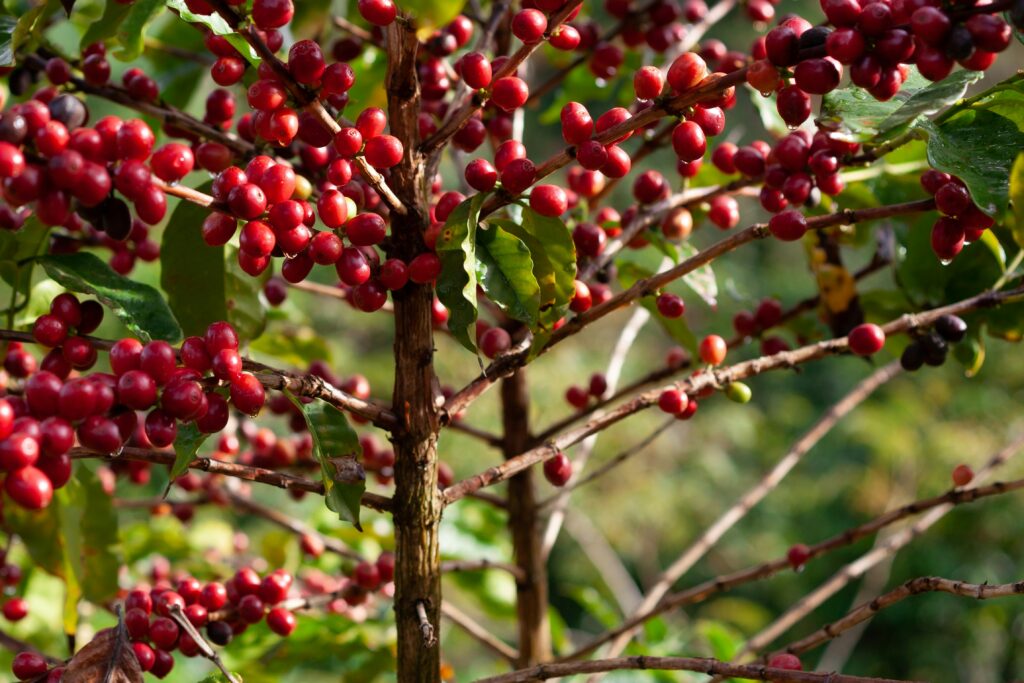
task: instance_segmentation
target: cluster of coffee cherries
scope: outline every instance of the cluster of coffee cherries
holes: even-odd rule
[[[843,191],[844,185],[839,175],[842,159],[846,156],[855,153],[859,146],[845,141],[821,131],[811,134],[805,130],[797,130],[781,138],[771,146],[759,140],[741,148],[727,141],[718,145],[710,157],[716,168],[727,174],[739,173],[748,178],[763,178],[764,182],[759,197],[762,207],[773,214],[790,207],[816,206],[822,193],[833,197]]]
[[[141,342],[133,338],[120,339],[108,350],[112,373],[84,373],[96,363],[97,351],[92,341],[80,335],[90,327],[83,311],[94,309],[67,293],[56,298],[49,313],[39,317],[32,328],[35,341],[51,349],[40,365],[22,346],[10,345],[5,360],[5,370],[20,382],[21,395],[9,395],[0,403],[1,461],[6,472],[5,489],[11,499],[26,507],[36,509],[48,506],[54,489],[64,485],[72,472],[68,453],[77,440],[83,447],[105,453],[116,453],[126,442],[161,448],[173,444],[180,422],[194,422],[203,433],[222,431],[229,419],[229,403],[246,414],[256,414],[264,404],[265,389],[255,376],[243,371],[236,332],[228,323],[212,323],[204,338],[190,337],[183,342],[179,351],[164,341]],[[140,426],[140,411],[148,411]]]
[[[915,371],[926,365],[935,367],[943,365],[947,357],[951,344],[957,344],[965,338],[968,328],[964,320],[954,315],[944,315],[937,319],[930,330],[916,330],[911,333],[912,340],[905,348],[900,359],[901,366],[907,371]]]
[[[920,181],[923,188],[930,194],[934,196],[936,207],[942,216],[933,224],[931,236],[932,249],[940,260],[947,263],[953,260],[962,250],[965,245],[980,239],[985,231],[994,225],[994,219],[983,212],[974,202],[967,187],[959,178],[931,168],[921,176]]]
[[[595,373],[590,377],[587,387],[576,385],[570,386],[565,393],[565,399],[568,404],[574,408],[581,410],[587,408],[591,401],[598,402],[605,398],[608,391],[608,385],[607,380],[602,373]]]
[[[761,300],[753,311],[743,310],[736,313],[732,319],[733,328],[740,337],[761,337],[761,343],[760,348],[762,355],[772,355],[784,351],[789,350],[790,346],[781,336],[765,336],[765,332],[779,325],[783,320],[784,313],[781,303],[775,298],[766,298]]]

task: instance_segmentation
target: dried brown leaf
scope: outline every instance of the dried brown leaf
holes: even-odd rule
[[[70,661],[62,678],[62,683],[143,683],[143,673],[125,632],[123,627],[102,630],[83,648]]]

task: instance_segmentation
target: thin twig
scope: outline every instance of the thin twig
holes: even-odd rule
[[[441,615],[458,626],[483,645],[511,663],[515,662],[519,656],[518,651],[491,633],[483,626],[474,620],[461,610],[448,601],[443,601],[441,607]]]
[[[322,495],[324,491],[322,482],[309,480],[304,478],[267,469],[236,464],[205,457],[198,457],[189,462],[189,468],[260,483],[288,490],[299,490]],[[174,465],[176,458],[174,452],[153,450],[131,447],[124,447],[115,455],[99,452],[84,448],[77,447],[70,450],[70,458],[75,459],[104,459],[110,461],[121,459],[165,465]],[[362,506],[379,511],[391,511],[392,499],[372,493],[364,493],[361,500]]]
[[[169,609],[171,617],[185,633],[191,637],[202,655],[214,663],[230,683],[241,683],[241,679],[234,675],[227,669],[217,653],[193,625],[184,613],[183,608],[178,604],[172,604]]]
[[[965,489],[955,489],[934,497],[921,499],[882,514],[869,521],[846,530],[814,545],[808,546],[808,556],[810,560],[853,543],[891,525],[924,512],[942,509],[943,514],[951,507],[1024,489],[1024,478]],[[631,617],[618,626],[594,638],[562,659],[571,660],[586,656],[623,633],[659,615],[685,605],[702,602],[712,595],[752,582],[765,579],[791,568],[787,555],[774,560],[713,578],[689,588],[667,596],[655,607],[645,613]],[[984,470],[989,472],[1002,464],[1024,446],[1024,437],[1020,437],[990,459]]]
[[[773,491],[815,445],[830,432],[835,425],[900,371],[899,361],[893,361],[860,382],[849,392],[837,402],[803,435],[763,478],[744,494],[666,568],[647,592],[634,614],[646,612],[658,604],[676,582],[732,528],[738,523],[759,503]],[[636,631],[626,631],[611,644],[606,654],[610,657],[616,656],[629,642]]]
[[[671,385],[647,391],[601,416],[552,438],[544,445],[534,448],[445,489],[443,497],[447,505],[468,493],[504,480],[526,468],[542,462],[581,440],[655,404],[662,391],[673,387],[695,396],[707,387],[721,389],[732,383],[776,369],[789,369],[806,362],[849,352],[848,337],[841,337],[746,361],[720,369],[707,369]],[[955,315],[1019,299],[1024,295],[1024,285],[1004,292],[985,292],[953,304],[915,314],[906,314],[881,326],[886,336],[926,327],[943,315],[951,314]]]
[[[416,602],[416,610],[419,622],[419,626],[421,633],[424,647],[431,648],[437,644],[437,640],[434,628],[427,615],[426,608],[426,604],[422,599]]]
[[[509,573],[517,580],[524,580],[524,574],[521,568],[514,564],[489,560],[485,559],[479,560],[452,560],[441,562],[441,571],[446,573],[457,572],[461,572],[480,571],[492,569],[501,570]]]
[[[830,672],[806,672],[780,669],[761,665],[736,665],[709,658],[635,656],[590,661],[543,664],[501,675],[480,679],[475,683],[528,683],[532,681],[545,680],[579,674],[596,673],[625,670],[657,670],[690,671],[708,674],[781,683],[911,683],[894,679],[853,676]]]

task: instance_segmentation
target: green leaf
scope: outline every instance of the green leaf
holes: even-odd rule
[[[49,233],[49,228],[41,224],[35,216],[30,216],[21,229],[15,232],[7,231],[0,231],[0,275],[7,284],[15,288],[22,297],[28,297],[32,282],[32,273],[35,262],[30,259],[43,253]]]
[[[40,261],[50,277],[71,291],[93,295],[108,307],[112,309],[131,331],[144,340],[159,339],[174,343],[182,338],[182,330],[166,302],[157,290],[150,286],[126,278],[114,272],[107,264],[91,253],[78,253],[43,256]]]
[[[983,73],[967,70],[961,70],[938,82],[932,83],[924,79],[914,68],[910,77],[898,93],[888,101],[880,102],[863,89],[853,86],[833,91],[823,97],[821,119],[840,124],[848,130],[854,140],[880,142],[895,136],[926,115],[934,113],[961,98],[969,85],[982,77]]]
[[[120,47],[111,54],[121,61],[131,61],[138,58],[143,53],[146,30],[151,22],[164,10],[164,0],[136,0],[128,14],[118,27],[116,34]]]
[[[928,133],[927,155],[929,163],[935,168],[956,175],[967,185],[973,199],[980,209],[990,215],[1005,211],[1008,203],[1010,170],[1019,152],[1024,146],[1024,135],[1013,121],[992,112],[983,110],[966,110],[939,124],[924,121],[921,128]]]
[[[933,83],[915,92],[897,109],[882,121],[879,127],[879,137],[886,140],[924,116],[933,114],[962,98],[969,86],[983,78],[983,72],[964,69],[956,72],[941,81]]]
[[[351,522],[360,532],[360,502],[365,489],[365,473],[357,459],[361,452],[358,436],[340,410],[320,400],[305,404],[286,390],[286,395],[301,411],[312,436],[314,456],[320,464],[325,492],[325,501],[328,508],[338,514],[341,520]]]
[[[55,492],[53,500],[47,508],[32,511],[13,505],[4,509],[5,520],[23,541],[34,564],[51,574],[64,580],[66,585],[64,625],[66,633],[73,633],[77,622],[77,601],[83,597],[95,603],[103,603],[115,597],[118,591],[118,570],[120,565],[117,515],[111,498],[89,466],[81,463],[75,467],[75,476],[61,489]]]
[[[17,25],[17,18],[4,14],[0,16],[0,66],[12,66],[15,62],[14,32]]]
[[[255,50],[249,45],[247,41],[235,31],[231,27],[223,17],[216,13],[208,15],[196,14],[189,10],[184,0],[166,0],[167,7],[176,11],[182,19],[191,23],[199,23],[205,26],[217,35],[224,36],[233,47],[254,66],[258,66],[261,60]]]
[[[534,265],[528,248],[523,241],[496,226],[477,232],[477,278],[484,293],[508,315],[531,326],[535,325],[539,316],[540,286],[533,272]]]
[[[717,306],[718,287],[714,271],[709,263],[698,268],[683,276],[681,280],[712,308]],[[695,246],[688,242],[684,242],[679,245],[679,249],[682,253],[684,259],[688,259],[696,255],[699,251]]]
[[[1010,225],[1013,237],[1018,246],[1024,247],[1024,151],[1017,156],[1011,169],[1009,185],[1009,193],[1010,209],[1006,222]]]
[[[576,261],[575,247],[570,231],[561,219],[541,216],[528,207],[523,207],[521,225],[515,226],[500,222],[501,227],[523,241],[529,249],[535,265],[534,272],[541,287],[541,299],[539,328],[548,329],[564,315],[575,293]]]
[[[227,246],[211,247],[202,239],[201,226],[208,210],[188,202],[180,202],[174,211],[163,233],[161,249],[161,287],[167,295],[170,307],[179,321],[186,335],[202,335],[210,323],[227,320],[235,327],[243,343],[259,336],[265,327],[266,313],[259,299],[259,290],[270,275],[269,270],[257,279],[247,275],[238,265],[236,248]],[[208,189],[208,184],[198,189]]]
[[[200,431],[194,422],[188,422],[179,424],[173,446],[175,453],[175,460],[170,471],[167,491],[175,480],[187,472],[189,464],[194,460],[200,447],[210,435]],[[163,493],[166,497],[167,490]]]
[[[275,326],[272,330],[262,335],[250,344],[250,350],[258,354],[266,355],[293,366],[307,366],[311,359],[322,359],[331,364],[331,350],[323,337],[318,335],[313,328],[305,326],[280,330]]]
[[[684,317],[672,319],[666,318],[660,314],[657,308],[655,297],[648,296],[640,299],[640,303],[675,341],[695,355],[697,351],[697,339],[689,327]],[[630,287],[639,280],[654,275],[651,270],[630,261],[617,260],[618,278],[624,290]]]
[[[120,3],[115,0],[107,0],[103,13],[99,20],[89,25],[80,42],[80,51],[92,44],[101,41],[106,41],[117,34],[121,24],[132,10],[132,6]]]
[[[477,265],[476,244],[480,210],[488,194],[481,191],[459,204],[449,216],[436,242],[436,250],[443,266],[437,282],[437,296],[450,312],[448,327],[454,337],[470,351],[476,351],[475,336],[475,324],[477,317]]]
[[[243,271],[238,261],[238,249],[229,245],[224,251],[224,286],[227,315],[226,319],[233,325],[243,343],[259,337],[266,327],[266,311],[259,297],[262,287],[272,274],[269,268],[256,278]]]

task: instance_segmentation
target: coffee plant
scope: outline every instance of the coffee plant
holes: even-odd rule
[[[980,599],[1020,594],[1019,575],[982,582],[914,575],[787,643],[790,628],[841,588],[885,561],[958,505],[1024,489],[1024,480],[989,481],[1023,444],[1019,437],[984,463],[960,463],[943,477],[948,488],[745,568],[715,557],[720,574],[682,587],[679,582],[848,414],[895,377],[952,363],[976,376],[991,343],[1019,341],[1024,319],[1024,0],[803,0],[778,7],[778,0],[490,0],[357,0],[4,0],[0,17],[0,273],[6,302],[0,411],[2,646],[11,652],[9,681],[286,680],[292,668],[352,680],[519,682],[640,669],[726,678],[830,683],[894,680],[815,669],[809,654],[901,600],[929,591]],[[663,567],[628,605],[567,624],[550,592],[550,555],[570,512],[570,493],[641,457],[659,435],[710,418],[699,406],[760,401],[761,375],[789,373],[849,356],[861,377],[763,477]],[[708,649],[667,618],[734,589],[831,562],[837,573],[756,633]],[[784,303],[764,285],[768,267],[738,285],[724,271],[730,260],[767,247],[787,280],[810,268],[805,298]],[[493,574],[513,591],[515,628],[507,634],[449,600],[495,602]],[[667,350],[623,382],[624,360],[648,320],[657,322]],[[600,466],[589,462],[598,435],[628,419],[639,439]],[[394,347],[386,378],[367,380],[381,343]],[[875,547],[845,564],[834,557],[869,536]],[[567,389],[548,358],[585,373]],[[610,354],[601,346],[607,319],[616,320]],[[569,405],[536,400],[545,384]],[[636,419],[650,412],[664,417],[653,432]],[[332,358],[328,339],[345,347],[344,360]]]

